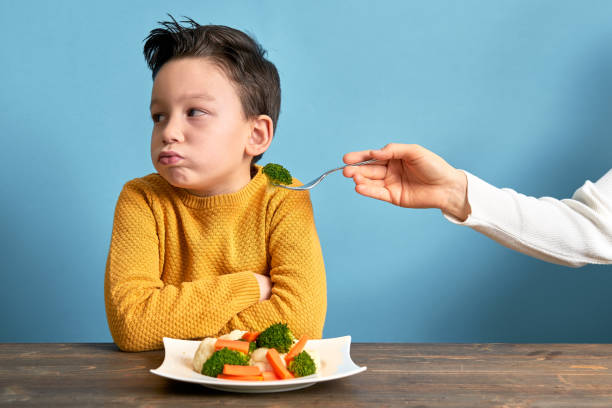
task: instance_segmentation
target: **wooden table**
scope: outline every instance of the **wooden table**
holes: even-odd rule
[[[163,359],[163,351],[136,353],[119,352],[114,344],[0,344],[0,406],[100,406],[255,407],[272,405],[276,407],[388,407],[397,406],[420,407],[500,407],[508,408],[531,407],[612,407],[612,345],[578,344],[417,344],[357,343],[352,345],[351,355],[356,364],[369,367],[366,372],[347,378],[320,384],[298,391],[267,394],[234,394],[211,390],[198,385],[169,380],[150,374],[149,369],[158,367]]]

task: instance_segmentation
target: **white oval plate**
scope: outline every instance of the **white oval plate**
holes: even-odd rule
[[[195,383],[214,389],[233,392],[250,393],[260,393],[289,391],[304,388],[320,382],[344,378],[365,371],[367,367],[359,367],[351,360],[350,353],[351,336],[317,340],[309,340],[305,348],[317,351],[321,359],[321,372],[314,375],[295,379],[271,381],[242,381],[219,379],[197,373],[193,368],[192,359],[201,341],[182,340],[169,338],[163,338],[165,353],[164,361],[159,368],[150,370],[154,374],[174,380]]]

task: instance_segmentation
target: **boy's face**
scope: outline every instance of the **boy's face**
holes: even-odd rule
[[[240,189],[249,182],[251,157],[245,153],[245,147],[252,129],[252,123],[245,117],[239,96],[233,83],[218,66],[206,58],[191,57],[172,60],[164,64],[156,76],[153,86],[151,101],[151,113],[154,124],[151,142],[151,155],[154,167],[164,179],[174,186],[186,189],[195,195],[210,195],[234,192]]]

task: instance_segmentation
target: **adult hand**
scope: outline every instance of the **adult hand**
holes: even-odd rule
[[[262,301],[270,299],[271,295],[271,291],[272,285],[270,278],[267,276],[255,273],[255,278],[256,278],[259,285],[260,293],[260,297],[259,301]]]
[[[398,206],[412,208],[438,208],[460,220],[465,220],[471,211],[467,197],[467,178],[464,172],[454,168],[439,156],[419,145],[398,144],[392,143],[378,150],[370,150],[347,153],[343,159],[346,164],[354,163],[376,158],[377,162],[369,165],[346,167],[343,171],[344,176],[354,178],[356,192],[365,196],[389,202]]]

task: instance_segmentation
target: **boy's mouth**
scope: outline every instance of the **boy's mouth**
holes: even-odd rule
[[[183,157],[177,153],[173,151],[164,151],[166,152],[161,152],[158,157],[158,161],[162,164],[166,165],[171,164],[175,164],[179,162],[179,161],[183,159]]]

